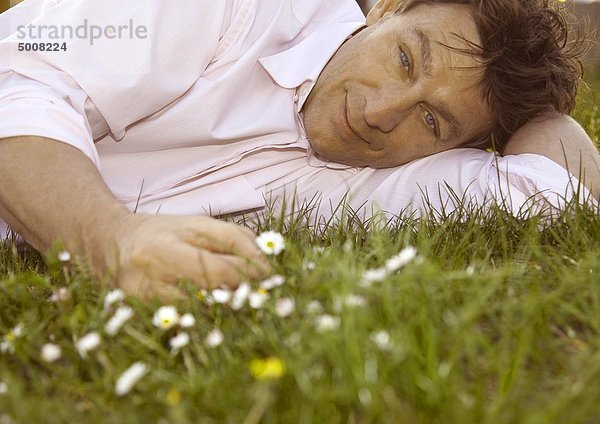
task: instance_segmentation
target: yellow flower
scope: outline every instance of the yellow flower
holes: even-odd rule
[[[273,380],[281,378],[285,373],[285,365],[279,358],[275,357],[269,357],[265,359],[256,358],[252,360],[249,364],[249,369],[254,378],[258,380]]]
[[[203,289],[199,290],[201,291],[198,291],[196,296],[199,301],[203,301],[206,299],[207,295],[207,291]]]
[[[5,336],[5,340],[12,342],[16,340],[14,339],[21,337],[23,334],[23,324],[20,323],[9,331]]]
[[[174,388],[172,388],[167,392],[166,397],[166,401],[169,406],[174,407],[178,406],[180,404],[181,400],[181,392]]]

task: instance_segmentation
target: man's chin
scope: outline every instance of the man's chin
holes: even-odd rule
[[[316,155],[319,159],[330,162],[334,162],[345,165],[356,167],[365,167],[370,166],[365,160],[347,156],[348,155],[340,155],[339,152],[334,153],[332,152],[327,152],[324,154],[315,149]]]

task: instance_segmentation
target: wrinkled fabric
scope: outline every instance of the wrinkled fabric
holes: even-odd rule
[[[350,206],[367,214],[379,209],[392,216],[405,212],[421,213],[428,207],[445,211],[457,207],[459,197],[480,204],[509,197],[508,209],[516,215],[534,197],[557,209],[579,183],[561,167],[543,156],[529,154],[504,157],[473,149],[459,149],[424,158],[396,168],[382,169],[358,168],[326,161],[313,154],[302,123],[301,108],[321,71],[336,50],[354,32],[364,25],[364,17],[354,0],[229,0],[225,1],[183,0],[176,2],[125,0],[26,0],[0,16],[0,138],[22,135],[39,135],[70,144],[87,156],[98,168],[113,194],[133,211],[151,213],[222,215],[264,210],[268,199],[275,199],[275,205],[281,208],[283,195],[300,203],[317,198],[321,200],[320,216],[332,216],[335,205],[344,198]],[[86,19],[89,26],[132,24],[147,28],[146,38],[96,39],[66,39],[67,52],[18,52],[18,42],[40,41],[22,38],[17,27],[30,23],[37,26],[82,25]]]

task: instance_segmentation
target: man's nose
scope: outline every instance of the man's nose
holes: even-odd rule
[[[367,124],[372,127],[377,128],[382,132],[389,133],[408,116],[415,103],[408,93],[399,92],[399,90],[389,87],[385,89],[375,90],[367,95],[364,113],[364,118]]]

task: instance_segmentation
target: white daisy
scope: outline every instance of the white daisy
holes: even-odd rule
[[[370,339],[379,349],[384,350],[390,350],[392,347],[391,340],[390,336],[388,332],[384,330],[379,330],[381,331],[374,332],[370,334]]]
[[[364,297],[360,296],[361,295],[350,294],[344,299],[344,303],[346,306],[353,307],[360,307],[364,306],[368,303],[367,302]]]
[[[286,317],[290,315],[295,309],[295,302],[292,298],[286,297],[288,298],[281,298],[276,302],[275,309],[277,313],[280,317]]]
[[[120,289],[116,289],[109,291],[106,295],[104,299],[104,308],[105,310],[115,303],[123,301],[125,299],[125,295],[123,291]]]
[[[224,337],[223,333],[218,329],[213,329],[207,336],[205,340],[206,345],[209,347],[213,348],[218,346],[222,344]]]
[[[320,313],[323,311],[323,307],[319,301],[315,300],[311,301],[307,304],[306,309],[307,313],[311,314],[315,314]]]
[[[308,261],[303,264],[303,268],[306,270],[310,271],[315,269],[316,265],[317,264],[313,261]]]
[[[64,250],[64,251],[59,252],[57,256],[59,261],[62,262],[67,262],[71,260],[71,255],[68,251]]]
[[[417,252],[416,248],[412,246],[407,246],[398,253],[397,255],[393,256],[386,261],[385,266],[386,270],[391,273],[396,271],[403,267],[416,258]]]
[[[90,332],[78,340],[75,345],[77,350],[81,357],[85,359],[90,351],[92,351],[98,347],[101,343],[101,339],[100,335],[96,332]]]
[[[389,274],[388,270],[384,267],[379,268],[364,270],[361,281],[359,283],[360,286],[365,287],[369,287],[375,282],[381,281],[386,278]]]
[[[285,278],[283,276],[276,274],[269,278],[264,280],[259,284],[261,288],[266,290],[270,290],[276,287],[282,286],[285,282]]]
[[[7,393],[8,391],[8,386],[5,382],[1,381],[0,382],[0,395],[3,395]]]
[[[113,336],[117,334],[122,326],[133,316],[134,312],[130,307],[126,306],[122,306],[117,309],[115,313],[109,320],[104,327],[105,331],[108,335]]]
[[[341,311],[343,306],[350,308],[361,307],[366,306],[367,302],[365,298],[359,295],[351,294],[344,297],[338,297],[334,299],[333,307],[334,311],[339,312]]]
[[[3,337],[3,341],[0,344],[0,353],[8,353],[12,354],[15,352],[14,347],[14,343],[15,339],[22,337],[24,333],[24,327],[21,322],[14,327]]]
[[[51,343],[47,343],[43,345],[41,352],[41,358],[46,362],[51,363],[57,360],[62,356],[62,352],[60,346]]]
[[[341,321],[339,317],[333,316],[326,314],[320,316],[315,319],[315,326],[317,331],[320,332],[333,331],[338,329]]]
[[[254,309],[260,309],[263,305],[267,298],[269,297],[267,292],[263,290],[259,290],[249,294],[249,296],[248,301],[250,306]]]
[[[180,327],[185,328],[189,328],[193,327],[196,323],[196,319],[195,318],[192,314],[188,313],[187,313],[183,315],[182,315],[179,321],[179,323]]]
[[[246,282],[242,282],[238,287],[233,294],[231,302],[231,308],[234,310],[238,310],[242,308],[248,298],[251,291],[250,285]]]
[[[0,353],[7,353],[14,354],[14,347],[13,343],[6,340],[0,342]]]
[[[66,287],[60,287],[56,292],[51,295],[50,300],[52,302],[66,301],[70,299],[71,295],[69,289]]]
[[[116,383],[115,390],[115,394],[118,396],[122,396],[129,393],[134,386],[148,371],[147,365],[141,362],[135,362],[121,374]]]
[[[211,296],[213,300],[217,303],[222,304],[228,303],[231,299],[232,297],[232,293],[230,290],[222,289],[215,289],[211,291]]]
[[[169,340],[169,344],[171,348],[171,352],[174,353],[178,352],[181,348],[189,344],[190,340],[189,334],[186,332],[180,332],[180,333],[173,337]]]
[[[24,326],[21,322],[14,327],[12,329],[9,333],[8,337],[14,336],[16,338],[22,337],[24,333]]]
[[[152,320],[153,324],[157,327],[165,330],[169,329],[178,324],[180,318],[177,309],[173,306],[161,306],[155,313]]]
[[[272,231],[268,231],[260,234],[256,239],[256,243],[261,250],[267,255],[278,255],[284,250],[285,246],[284,238],[280,233]]]

